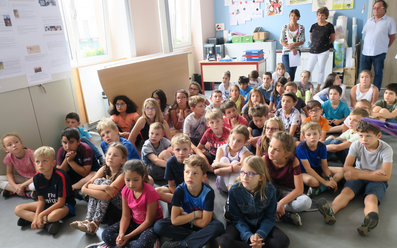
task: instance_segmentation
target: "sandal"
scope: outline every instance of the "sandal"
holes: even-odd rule
[[[82,221],[75,221],[71,223],[70,222],[70,226],[76,229],[78,229],[78,227],[81,222]]]
[[[79,230],[84,232],[88,234],[95,235],[99,227],[94,221],[87,221],[89,220],[81,222],[80,222],[78,226],[77,227]],[[95,226],[93,229],[91,224],[92,224]]]

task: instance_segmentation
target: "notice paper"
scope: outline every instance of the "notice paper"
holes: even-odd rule
[[[295,56],[293,53],[293,51],[290,51],[289,54],[289,61],[290,67],[296,67],[301,65],[301,59],[300,54],[298,51]]]

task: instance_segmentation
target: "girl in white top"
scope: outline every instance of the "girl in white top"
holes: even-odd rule
[[[222,82],[219,87],[219,89],[222,93],[223,100],[224,99],[228,99],[230,95],[230,88],[234,85],[235,85],[234,83],[230,82],[230,79],[231,75],[230,71],[227,71],[223,73]]]
[[[287,71],[286,73],[286,68],[284,64],[282,63],[278,63],[276,67],[276,71],[272,74],[273,84],[279,79],[277,78],[283,77],[287,79],[287,81],[291,81],[290,75]]]
[[[359,100],[364,99],[368,100],[371,104],[372,106],[378,99],[379,93],[379,89],[372,84],[373,77],[372,76],[371,72],[367,70],[363,70],[360,74],[359,77],[360,83],[356,85],[351,89],[350,94],[351,106],[355,106],[356,102]]]
[[[236,125],[230,132],[229,140],[227,144],[221,146],[217,151],[216,157],[212,165],[214,170],[214,174],[217,175],[216,185],[218,189],[227,192],[234,183],[235,180],[238,176],[238,172],[241,168],[241,163],[244,159],[250,155],[250,151],[245,146],[249,138],[249,132],[247,127],[243,125]]]
[[[345,95],[346,91],[346,85],[342,84],[342,82],[338,75],[336,73],[332,73],[328,75],[326,79],[322,90],[313,96],[313,100],[316,100],[320,102],[321,104],[328,100],[329,100],[328,94],[329,88],[330,87],[333,85],[339,85],[342,89],[342,95],[340,99],[342,101],[348,105],[349,107],[349,103],[348,103]]]

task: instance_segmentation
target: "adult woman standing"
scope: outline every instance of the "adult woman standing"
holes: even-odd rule
[[[335,38],[335,32],[333,24],[326,21],[329,15],[329,11],[327,7],[322,7],[317,10],[317,16],[318,22],[312,25],[310,32],[310,37],[312,44],[310,50],[310,54],[306,70],[312,72],[317,62],[318,62],[318,76],[316,92],[317,94],[319,91],[321,86],[324,82],[324,71],[327,59],[328,59],[329,55],[330,44],[334,42]]]
[[[300,18],[300,13],[298,9],[294,9],[290,11],[289,17],[291,22],[283,26],[281,32],[280,39],[280,43],[283,47],[282,54],[282,61],[286,68],[286,72],[288,72],[291,78],[291,81],[294,81],[296,71],[297,67],[290,67],[289,62],[289,52],[292,51],[294,55],[296,55],[300,46],[304,44],[305,40],[305,30],[304,26],[297,23]]]

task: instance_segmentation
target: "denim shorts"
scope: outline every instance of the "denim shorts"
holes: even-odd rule
[[[346,181],[344,188],[348,187],[349,188],[353,191],[356,196],[359,193],[363,190],[364,190],[364,199],[367,195],[371,194],[376,196],[378,200],[378,205],[379,205],[385,193],[388,186],[388,182],[379,181],[379,182],[364,180],[349,180],[351,181]]]

